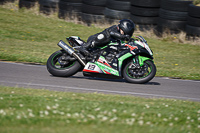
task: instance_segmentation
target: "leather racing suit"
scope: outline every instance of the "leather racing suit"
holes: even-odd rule
[[[83,44],[80,50],[82,52],[87,55],[89,54],[88,49],[88,48],[92,47],[90,48],[101,47],[106,46],[110,41],[119,40],[126,40],[130,39],[130,36],[129,35],[125,35],[121,34],[118,26],[116,25],[114,25],[110,27],[101,32],[94,35],[92,35],[88,38],[87,43]]]

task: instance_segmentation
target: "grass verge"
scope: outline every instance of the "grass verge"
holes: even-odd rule
[[[59,40],[65,40],[66,37],[74,35],[78,36],[85,40],[91,35],[99,32],[103,30],[103,28],[93,27],[95,26],[88,27],[83,25],[65,21],[57,18],[55,16],[49,17],[36,13],[34,9],[32,13],[31,10],[21,9],[19,11],[15,4],[9,7],[0,5],[0,35],[0,59],[5,60],[23,62],[35,62],[45,64],[48,58],[51,54],[60,48],[56,45]],[[185,79],[193,79],[200,80],[200,64],[199,66],[200,58],[200,45],[193,45],[185,43],[179,43],[177,36],[160,39],[153,37],[152,33],[148,35],[140,32],[146,39],[154,52],[154,60],[158,70],[156,76],[163,76],[180,78]],[[135,33],[137,36],[138,32]]]
[[[51,133],[60,132],[58,133],[66,132],[75,133],[79,132],[84,133],[103,133],[101,132],[109,133],[113,132],[118,133],[127,132],[132,132],[173,133],[189,133],[187,132],[196,133],[200,131],[200,106],[199,102],[195,102],[169,99],[148,99],[129,96],[109,95],[93,93],[95,94],[83,94],[51,91],[45,90],[27,89],[12,87],[6,87],[0,86],[0,132],[7,133],[14,133],[18,132],[23,133]]]

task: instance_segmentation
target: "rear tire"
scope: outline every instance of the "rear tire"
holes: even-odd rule
[[[124,79],[131,83],[141,84],[149,82],[152,78],[153,79],[156,73],[156,67],[152,61],[148,60],[146,62],[145,60],[143,67],[142,65],[139,69],[135,68],[135,69],[130,68],[132,64],[132,62],[127,63],[124,69],[123,70],[123,75]]]
[[[69,55],[64,51],[62,50],[59,51],[57,51],[51,55],[47,61],[47,69],[51,75],[52,74],[54,76],[64,77],[68,77],[73,75],[77,73],[80,69],[81,68],[81,64],[77,61],[63,62],[62,64],[58,62],[62,55],[65,54],[68,56],[71,56]]]

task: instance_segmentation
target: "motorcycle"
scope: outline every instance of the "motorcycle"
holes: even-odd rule
[[[61,39],[57,45],[63,49],[57,51],[50,56],[47,61],[47,69],[52,76],[67,77],[72,76],[78,72],[82,71],[84,76],[94,77],[109,78],[113,78],[122,79],[122,78],[131,83],[141,84],[146,83],[153,79],[156,73],[156,67],[153,61],[153,53],[148,45],[146,40],[141,36],[135,36],[135,39],[131,38],[128,42],[124,41],[118,40],[110,42],[109,44],[103,47],[95,48],[89,48],[90,55],[86,55],[82,54],[79,50],[85,42],[77,36],[73,36],[66,38],[69,44],[67,44],[63,41]]]

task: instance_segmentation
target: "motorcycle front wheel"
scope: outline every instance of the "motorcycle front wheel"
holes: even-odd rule
[[[68,77],[73,75],[77,73],[81,67],[81,65],[77,60],[75,61],[62,61],[62,57],[65,56],[71,56],[69,55],[63,50],[58,50],[60,51],[57,51],[50,56],[47,61],[47,69],[51,75],[52,74],[53,76],[64,77]]]
[[[152,61],[148,60],[146,61],[145,61],[143,66],[141,66],[138,68],[134,66],[132,62],[127,63],[123,70],[123,75],[124,79],[128,81],[129,82],[139,84],[147,83],[148,82],[152,79],[153,79],[156,73],[156,67],[154,63]]]

